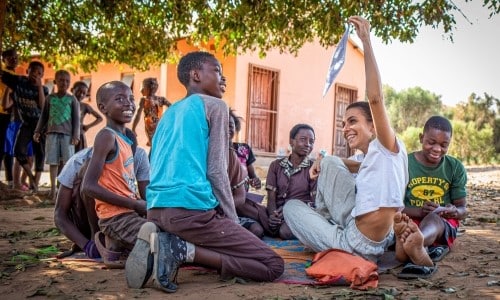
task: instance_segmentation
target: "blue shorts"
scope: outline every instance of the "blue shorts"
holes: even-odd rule
[[[66,134],[58,133],[50,133],[46,135],[45,150],[45,154],[46,158],[45,163],[51,165],[59,165],[61,162],[65,164],[74,153],[74,145],[71,144],[71,136]]]
[[[15,156],[14,151],[15,139],[16,141],[17,134],[21,125],[21,121],[11,121],[8,126],[7,128],[5,141],[4,148],[4,152],[8,155],[13,157]],[[28,146],[28,156],[33,156],[33,150],[31,142],[30,142]]]

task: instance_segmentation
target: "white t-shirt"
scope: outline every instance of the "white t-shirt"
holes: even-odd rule
[[[353,217],[359,216],[377,210],[381,207],[393,207],[401,209],[405,207],[403,202],[407,183],[409,179],[408,170],[408,159],[406,149],[404,143],[398,139],[397,142],[399,149],[399,153],[393,153],[381,145],[377,138],[369,144],[368,151],[360,166],[358,174],[356,177],[356,203],[352,213]]]
[[[73,183],[82,165],[91,157],[92,153],[92,148],[85,148],[78,152],[73,155],[66,163],[57,178],[59,183],[63,185],[68,188],[73,189]],[[146,152],[143,148],[137,147],[134,157],[134,168],[137,182],[144,181],[149,181],[149,177],[150,167],[148,156]]]

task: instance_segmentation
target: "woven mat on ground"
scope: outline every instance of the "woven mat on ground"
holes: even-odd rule
[[[304,246],[297,240],[285,240],[264,237],[263,241],[267,244],[285,260],[285,269],[283,275],[274,282],[292,284],[315,285],[321,284],[313,278],[307,276],[305,269],[309,267],[314,255],[313,252],[306,251]],[[380,273],[399,266],[402,264],[395,260],[394,252],[386,252],[381,258],[378,263]],[[61,260],[64,261],[76,261],[74,260],[102,263],[102,259],[90,259],[82,252],[77,252],[70,256]],[[195,270],[202,272],[214,272],[216,271],[201,267],[190,265],[186,265],[180,268],[182,269]],[[350,285],[346,282],[341,280],[335,285]]]
[[[303,245],[297,240],[283,240],[266,237],[262,240],[267,244],[278,254],[285,260],[285,269],[283,275],[274,282],[278,282],[292,284],[298,284],[313,285],[316,283],[315,279],[311,278],[306,275],[305,270],[310,264],[313,258],[314,254],[313,252],[306,252]]]

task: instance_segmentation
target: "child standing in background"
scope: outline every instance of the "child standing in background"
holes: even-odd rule
[[[164,97],[155,95],[158,89],[158,83],[156,78],[145,78],[143,81],[141,91],[142,96],[139,103],[139,107],[137,113],[132,125],[132,129],[136,134],[136,128],[141,116],[143,110],[144,112],[144,123],[146,134],[148,138],[148,146],[151,146],[152,140],[153,135],[155,131],[160,118],[162,114],[164,105],[170,107],[171,103]]]
[[[38,61],[31,61],[28,67],[28,76],[20,76],[2,71],[2,82],[6,84],[13,92],[13,97],[7,101],[13,100],[13,103],[17,109],[22,123],[16,138],[14,149],[16,159],[22,167],[28,176],[30,181],[30,187],[34,192],[38,192],[38,186],[39,180],[43,171],[44,157],[43,145],[33,140],[34,132],[41,114],[41,110],[44,106],[45,98],[48,94],[48,88],[42,85],[42,80],[44,73],[44,65]],[[29,158],[28,150],[31,143],[35,157],[35,174],[32,173]],[[6,107],[10,106],[7,103]]]
[[[47,98],[34,133],[34,141],[39,142],[42,131],[47,132],[45,149],[46,155],[46,163],[50,165],[50,174],[51,190],[50,195],[55,201],[56,193],[56,179],[58,172],[74,153],[74,145],[78,144],[80,133],[80,117],[79,104],[75,97],[68,93],[70,82],[70,75],[68,71],[64,70],[58,70],[55,74],[55,78],[54,83],[57,87],[57,93],[50,94]]]
[[[75,145],[75,153],[87,147],[87,144],[85,134],[86,131],[103,121],[103,117],[88,104],[82,101],[86,98],[88,91],[88,87],[86,83],[82,81],[75,82],[71,91],[78,101],[80,106],[80,136],[79,141],[77,145]],[[86,115],[91,115],[94,117],[94,121],[84,126],[84,120]]]

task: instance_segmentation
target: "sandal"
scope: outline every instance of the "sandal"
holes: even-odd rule
[[[441,246],[429,247],[428,252],[429,257],[430,257],[433,262],[438,262],[442,260],[449,252],[450,250],[448,246],[443,246],[445,245]]]
[[[121,258],[122,252],[111,251],[105,247],[105,236],[103,232],[99,231],[95,235],[95,241],[94,241],[106,267],[110,269],[123,269],[125,266],[125,261],[119,259]]]
[[[416,265],[412,263],[408,263],[403,267],[402,271],[398,274],[397,275],[398,278],[403,279],[414,279],[423,278],[423,279],[431,277],[437,270],[437,266],[435,265],[431,267]]]

